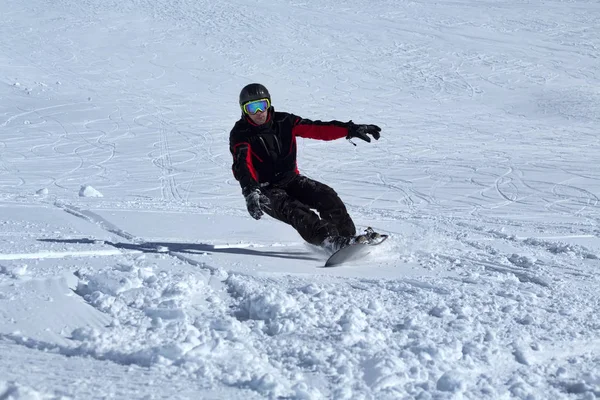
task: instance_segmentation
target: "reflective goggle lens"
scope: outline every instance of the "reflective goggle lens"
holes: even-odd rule
[[[259,100],[253,101],[246,103],[243,105],[243,109],[245,113],[251,115],[255,114],[259,111],[264,112],[270,107],[270,103],[268,99],[261,99]]]

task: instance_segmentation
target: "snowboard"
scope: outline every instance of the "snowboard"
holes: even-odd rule
[[[388,237],[388,235],[382,234],[380,238],[376,242],[368,243],[358,243],[347,246],[340,249],[331,255],[326,262],[324,267],[328,267],[337,266],[348,262],[355,261],[367,256],[371,251],[373,246],[381,245]]]

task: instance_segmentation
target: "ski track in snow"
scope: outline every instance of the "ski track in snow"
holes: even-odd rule
[[[321,2],[255,3],[240,0],[230,4],[202,1],[82,2],[37,0],[30,6],[10,0],[1,10],[0,84],[7,92],[0,100],[0,398],[204,398],[385,399],[410,398],[594,398],[600,396],[600,351],[598,309],[599,206],[598,135],[598,4],[582,1],[536,4],[459,1],[408,3]],[[391,239],[364,262],[323,270],[324,257],[274,220],[249,221],[237,183],[231,176],[227,134],[238,115],[235,100],[241,85],[259,78],[271,88],[275,106],[307,117],[382,124],[382,140],[370,144],[298,140],[299,170],[336,188],[359,224],[391,233]],[[77,192],[86,183],[102,191],[103,199],[79,198]],[[255,24],[255,20],[269,20],[269,41]]]

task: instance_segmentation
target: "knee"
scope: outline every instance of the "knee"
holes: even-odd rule
[[[331,210],[345,210],[345,206],[342,200],[337,193],[337,192],[330,188],[320,193],[320,202],[324,208]]]
[[[331,187],[327,185],[323,184],[320,184],[315,191],[317,194],[323,197],[332,198],[339,198],[338,193]]]

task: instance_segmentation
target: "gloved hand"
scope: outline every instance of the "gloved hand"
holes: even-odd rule
[[[346,137],[347,139],[354,138],[358,138],[363,140],[367,142],[371,142],[371,138],[367,135],[371,135],[377,141],[380,137],[380,133],[381,129],[379,126],[370,124],[369,125],[361,124],[354,124],[351,120],[348,129],[348,133]]]
[[[254,219],[259,220],[264,214],[261,206],[268,208],[270,204],[268,198],[261,193],[259,189],[252,189],[245,194],[246,205],[249,213]]]

